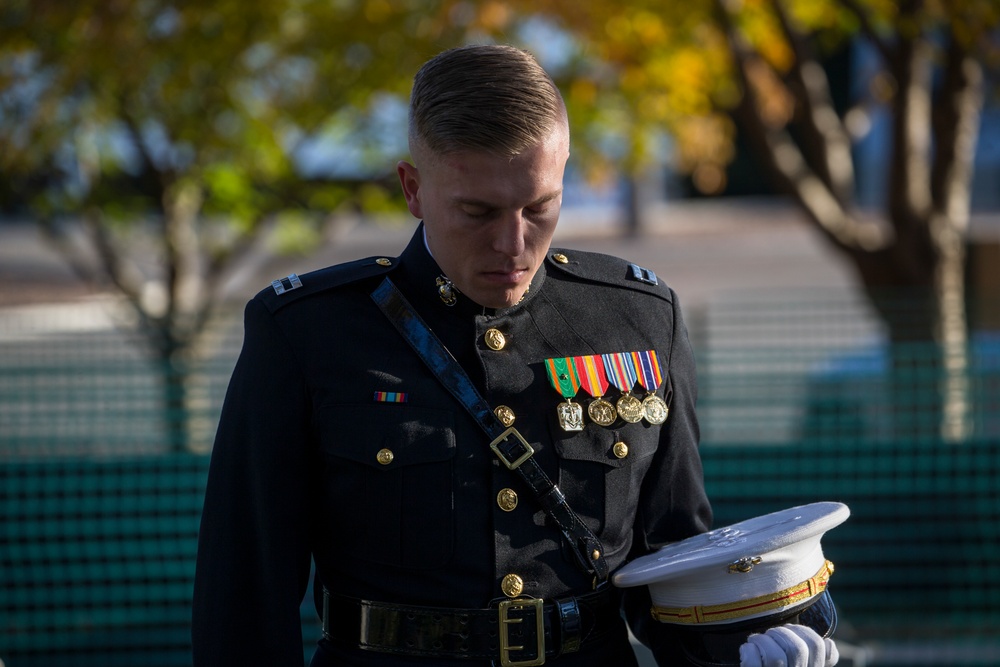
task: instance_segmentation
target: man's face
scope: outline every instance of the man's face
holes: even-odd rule
[[[442,155],[430,154],[428,150],[414,151],[414,165],[401,161],[397,168],[410,213],[424,221],[428,245],[437,263],[460,292],[480,305],[491,308],[510,307],[521,299],[547,253],[560,214],[564,170],[569,154],[569,132],[564,123],[560,123],[555,131],[530,149],[511,159],[476,151],[464,151]]]

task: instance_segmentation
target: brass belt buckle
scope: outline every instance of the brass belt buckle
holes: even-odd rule
[[[545,645],[544,632],[543,599],[522,599],[504,600],[499,603],[500,641],[500,655],[502,667],[528,667],[541,665],[545,664]],[[530,608],[534,608],[537,641],[536,652],[536,658],[528,660],[512,660],[509,655],[511,651],[523,651],[525,646],[512,646],[509,635],[509,625],[523,623],[524,616],[510,617],[511,612],[525,611]]]
[[[534,451],[530,445],[514,427],[509,427],[498,437],[490,444],[491,448],[508,469],[514,470],[533,455]],[[508,460],[499,447],[499,444],[507,440],[510,436],[514,436],[523,446],[523,453],[513,461]]]

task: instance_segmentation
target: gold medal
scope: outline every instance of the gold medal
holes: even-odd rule
[[[633,359],[630,352],[601,354],[606,375],[611,383],[621,392],[621,397],[616,401],[617,415],[627,423],[636,423],[642,420],[643,413],[641,401],[630,394],[637,377]]]
[[[664,401],[659,396],[654,393],[650,393],[643,399],[642,404],[644,416],[647,422],[656,425],[662,424],[666,421],[669,411],[668,407]]]
[[[637,423],[644,417],[643,405],[640,400],[628,393],[624,393],[618,400],[616,404],[618,416],[628,423]]]
[[[614,406],[603,397],[609,385],[601,359],[598,355],[589,355],[587,356],[575,356],[570,359],[572,365],[575,369],[581,387],[594,398],[588,405],[588,414],[593,422],[604,427],[611,426],[618,419]]]
[[[557,408],[557,413],[560,427],[565,431],[570,432],[583,430],[583,412],[582,405],[568,400],[559,404]]]
[[[588,405],[588,414],[593,422],[604,427],[610,426],[617,420],[617,414],[614,406],[608,401],[602,398],[597,398]]]
[[[647,393],[642,402],[643,414],[648,423],[656,425],[664,423],[668,414],[668,407],[665,401],[655,394],[657,387],[662,383],[663,376],[655,350],[645,350],[631,353],[639,384],[646,389]]]

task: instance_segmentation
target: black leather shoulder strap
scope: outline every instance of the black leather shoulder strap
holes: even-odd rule
[[[490,447],[504,465],[517,473],[531,489],[545,512],[558,526],[570,545],[580,567],[595,578],[595,587],[608,579],[608,566],[601,542],[569,506],[565,497],[533,458],[533,449],[513,427],[506,429],[487,404],[459,364],[387,276],[371,295],[385,315],[444,386],[473,417],[491,441]]]

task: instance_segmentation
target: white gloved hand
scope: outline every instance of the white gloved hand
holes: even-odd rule
[[[839,652],[832,639],[822,637],[809,627],[795,624],[787,624],[767,630],[765,633],[749,635],[747,642],[740,647],[741,667],[833,667],[839,660]]]

